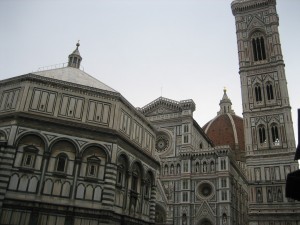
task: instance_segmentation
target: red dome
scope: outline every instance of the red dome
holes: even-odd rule
[[[207,135],[213,142],[215,146],[229,145],[235,154],[236,161],[244,161],[245,146],[244,137],[243,119],[240,117],[235,115],[234,111],[231,108],[231,100],[227,97],[226,90],[224,90],[223,98],[220,103],[220,110],[215,118],[210,121],[203,126],[203,129]]]

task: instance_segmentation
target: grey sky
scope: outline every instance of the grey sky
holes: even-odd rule
[[[0,79],[2,79],[35,71],[40,67],[66,62],[68,56],[75,48],[76,41],[80,40],[80,52],[83,58],[82,64],[85,71],[118,91],[136,107],[142,107],[160,96],[176,100],[194,99],[196,105],[195,118],[201,126],[214,117],[219,109],[219,102],[223,94],[223,88],[226,87],[233,104],[233,108],[238,116],[242,116],[241,97],[234,18],[230,6],[231,0],[93,0],[81,1],[77,0],[0,0]],[[300,106],[299,90],[300,80],[300,59],[298,55],[300,48],[298,43],[300,39],[299,23],[300,19],[300,0],[277,0],[277,8],[280,19],[280,35],[284,57],[294,123],[295,127],[297,123],[296,111]]]

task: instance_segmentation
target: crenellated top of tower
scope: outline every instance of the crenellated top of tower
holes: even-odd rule
[[[231,4],[232,11],[233,15],[237,15],[235,14],[240,13],[247,11],[254,10],[258,8],[264,7],[265,6],[276,5],[276,0],[234,0]]]

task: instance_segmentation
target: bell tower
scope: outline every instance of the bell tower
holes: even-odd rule
[[[300,221],[299,210],[300,205],[292,200],[285,198],[285,184],[287,174],[297,169],[299,164],[293,160],[295,152],[295,142],[287,84],[283,58],[278,28],[279,24],[279,20],[276,8],[276,0],[236,0],[231,3],[232,12],[235,17],[239,64],[239,71],[241,83],[244,124],[246,162],[248,170],[249,190],[249,220],[251,225],[297,224],[296,221]]]

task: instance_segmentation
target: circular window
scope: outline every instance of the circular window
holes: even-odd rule
[[[168,148],[169,144],[169,140],[164,136],[159,136],[156,141],[156,148],[157,152],[162,152],[166,150]]]
[[[212,184],[211,184],[207,182],[203,182],[198,186],[198,190],[197,192],[199,196],[203,198],[207,198],[211,196],[212,196],[213,192],[214,192],[214,188],[213,188]]]

